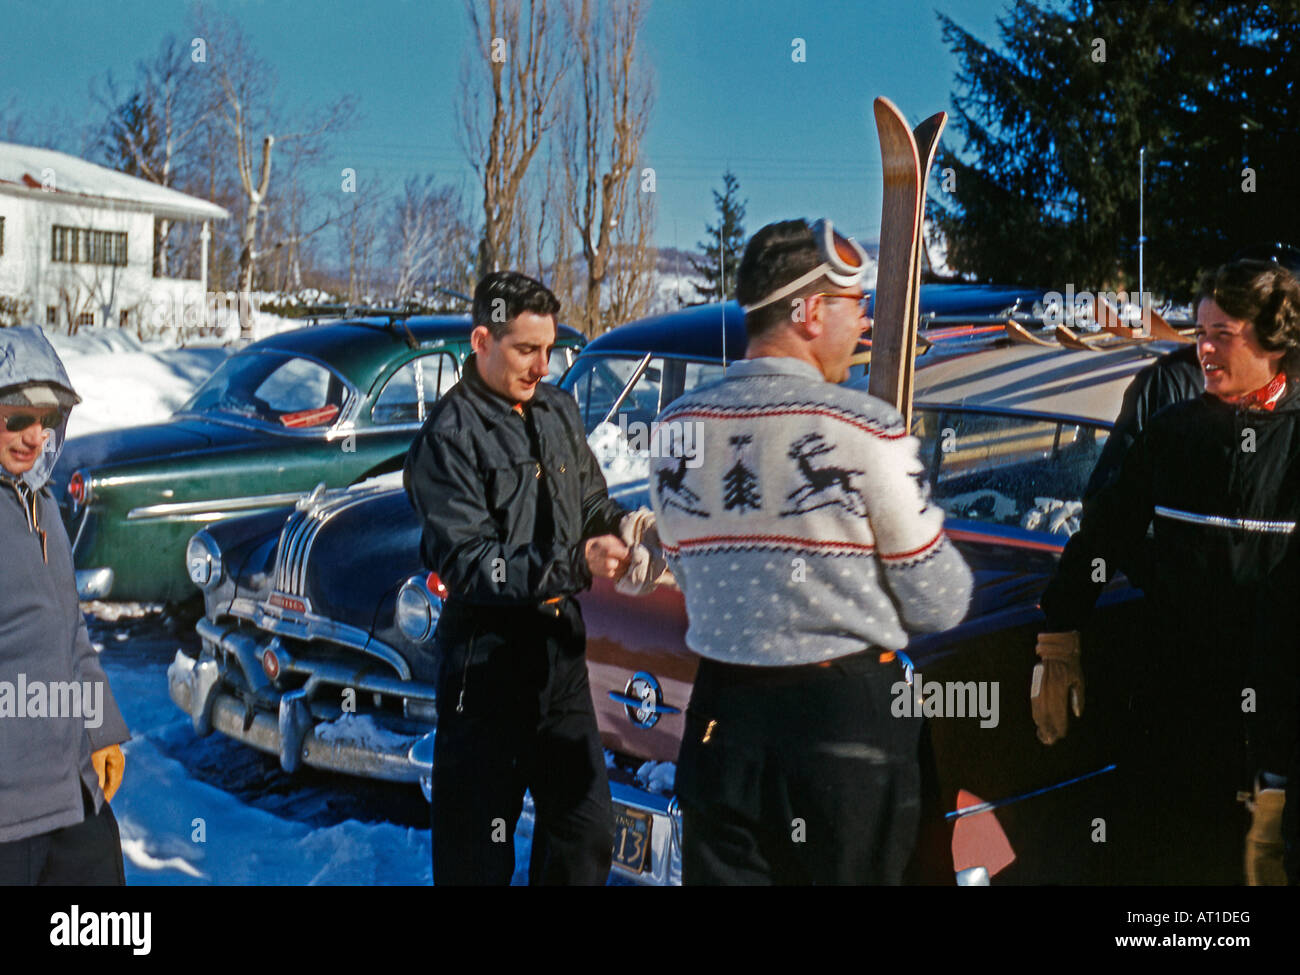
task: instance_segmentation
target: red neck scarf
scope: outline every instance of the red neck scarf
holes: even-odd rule
[[[1235,398],[1224,400],[1233,405],[1249,409],[1272,411],[1286,390],[1286,378],[1284,373],[1280,372],[1265,385],[1254,391]]]

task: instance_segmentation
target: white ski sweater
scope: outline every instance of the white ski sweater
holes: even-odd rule
[[[907,434],[898,411],[866,393],[826,382],[814,366],[796,359],[767,357],[733,363],[726,377],[674,401],[659,417],[653,442],[650,481],[651,499],[666,557],[685,596],[689,625],[685,641],[694,652],[722,662],[757,665],[795,665],[822,661],[875,647],[897,650],[907,646],[906,630],[937,631],[956,625],[966,613],[971,589],[971,571],[943,533],[943,510],[930,504],[916,438]]]

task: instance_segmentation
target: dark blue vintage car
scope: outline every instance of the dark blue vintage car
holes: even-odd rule
[[[969,697],[965,714],[928,722],[929,809],[919,876],[1026,882],[1120,880],[1090,842],[1087,824],[1106,803],[1118,747],[1107,719],[1122,697],[1100,677],[1089,688],[1089,716],[1053,750],[1037,744],[1026,699],[1038,597],[1078,516],[1080,496],[1132,374],[1161,351],[1155,343],[1102,352],[1078,352],[993,342],[988,318],[932,325],[934,344],[917,368],[914,429],[928,463],[933,498],[949,512],[948,531],[975,571],[978,585],[967,621],[947,633],[916,639],[909,650],[918,679],[993,689],[993,699]],[[315,492],[295,507],[211,525],[191,540],[188,565],[207,602],[198,658],[179,653],[168,671],[170,694],[201,735],[216,730],[274,755],[290,772],[302,765],[429,786],[437,710],[432,643],[443,596],[436,578],[419,564],[419,527],[399,483]],[[643,599],[626,598],[601,581],[582,601],[588,632],[589,670],[616,803],[615,869],[637,882],[670,883],[676,879],[681,827],[670,782],[696,663],[683,641],[686,624],[681,592],[664,586]],[[629,444],[604,449],[635,422],[651,419],[676,396],[715,377],[745,351],[741,314],[734,305],[699,307],[618,328],[590,342],[561,382],[579,401],[616,495],[630,506],[645,503],[648,483]],[[1106,593],[1087,645],[1118,645],[1132,626],[1134,594],[1120,579]]]

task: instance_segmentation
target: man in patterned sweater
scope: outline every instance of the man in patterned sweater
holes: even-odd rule
[[[738,274],[737,293],[746,310],[747,358],[730,366],[725,378],[675,401],[659,418],[650,490],[662,546],[685,597],[689,623],[686,642],[701,657],[678,764],[677,789],[683,813],[684,883],[898,883],[914,843],[919,812],[918,719],[891,714],[891,687],[904,676],[895,652],[907,646],[906,630],[937,631],[956,625],[965,614],[971,589],[971,572],[943,534],[943,511],[929,503],[917,446],[896,410],[866,393],[841,387],[859,337],[869,325],[861,283],[866,260],[860,245],[834,232],[828,221],[769,224],[749,241]]]

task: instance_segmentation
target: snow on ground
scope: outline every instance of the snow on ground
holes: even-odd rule
[[[133,735],[123,747],[126,763],[123,785],[111,804],[120,825],[128,885],[336,885],[428,885],[431,881],[431,834],[428,826],[384,821],[381,810],[376,821],[340,818],[337,807],[366,809],[349,795],[360,787],[358,781],[344,776],[318,776],[307,785],[276,771],[267,776],[256,753],[218,734],[198,739],[188,718],[173,705],[166,690],[165,639],[138,636],[129,645],[100,632],[110,646],[101,661]],[[533,827],[533,805],[527,801],[516,834],[516,884],[526,884]],[[415,809],[424,809],[417,786],[410,786]],[[215,769],[216,786],[202,780],[207,767]],[[268,782],[260,790],[245,787],[249,778]]]

